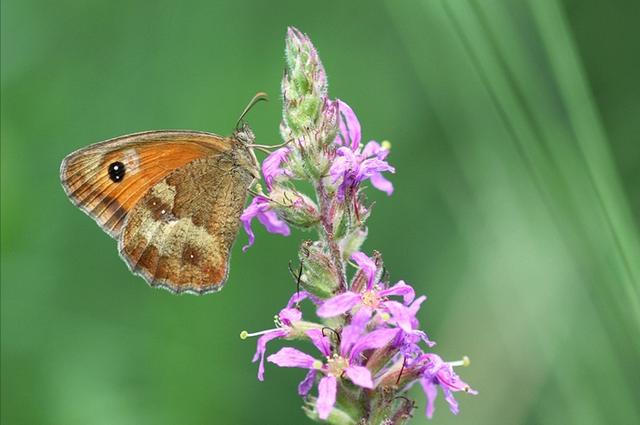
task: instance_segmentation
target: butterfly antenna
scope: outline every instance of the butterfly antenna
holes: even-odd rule
[[[266,93],[262,92],[258,92],[250,101],[247,105],[238,119],[236,124],[236,128],[238,128],[240,123],[248,112],[251,110],[254,105],[260,101],[265,100],[263,101],[268,101],[268,97]]]
[[[287,141],[280,144],[274,145],[269,145],[253,144],[249,145],[250,147],[255,148],[261,151],[266,153],[270,153],[275,149],[276,149],[287,146],[292,142],[295,140],[291,139]]]

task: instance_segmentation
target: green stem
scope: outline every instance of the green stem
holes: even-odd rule
[[[340,249],[334,238],[333,230],[333,226],[329,209],[331,202],[321,178],[315,183],[316,196],[320,210],[320,221],[321,225],[319,233],[321,238],[325,241],[329,249],[330,254],[335,267],[338,271],[339,283],[339,292],[344,292],[347,290],[345,266]]]

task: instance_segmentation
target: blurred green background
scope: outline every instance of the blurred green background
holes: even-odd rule
[[[170,128],[197,129],[229,134],[241,109],[256,91],[267,90],[273,101],[256,107],[248,117],[261,144],[277,144],[285,27],[295,25],[312,37],[329,74],[331,95],[348,101],[359,115],[365,137],[393,142],[391,161],[397,168],[393,197],[370,193],[376,204],[365,249],[382,251],[393,280],[405,279],[430,297],[420,317],[442,356],[453,360],[469,354],[473,365],[459,372],[481,395],[459,397],[462,413],[454,418],[440,398],[433,424],[640,424],[640,252],[637,223],[640,216],[640,100],[638,2],[582,0],[275,2],[36,0],[2,0],[2,175],[2,424],[308,424],[295,389],[303,372],[266,366],[266,382],[258,383],[251,359],[256,341],[240,341],[238,332],[266,329],[295,286],[285,268],[305,234],[284,238],[258,230],[256,245],[243,255],[244,232],[235,247],[230,280],[222,293],[198,298],[153,290],[129,272],[117,255],[115,242],[68,202],[59,184],[58,167],[64,155],[89,143],[140,130]],[[415,388],[419,409],[413,423],[425,423],[423,395]]]

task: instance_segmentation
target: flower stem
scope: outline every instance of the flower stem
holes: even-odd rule
[[[319,232],[321,238],[325,240],[328,246],[331,257],[335,267],[339,271],[338,275],[339,279],[339,293],[347,291],[346,276],[346,269],[339,246],[334,238],[330,209],[331,202],[321,177],[315,184],[317,201],[320,209],[321,225]]]

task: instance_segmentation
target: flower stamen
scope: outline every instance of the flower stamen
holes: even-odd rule
[[[244,340],[250,337],[260,336],[270,332],[277,331],[280,329],[278,328],[273,328],[275,329],[270,329],[252,333],[250,333],[245,330],[241,331],[240,336],[241,339]]]
[[[366,291],[362,294],[362,303],[374,309],[377,309],[381,301],[381,299],[378,294],[378,292],[374,287],[374,289]]]
[[[462,360],[450,362],[447,363],[453,367],[457,367],[461,366],[464,367],[468,367],[470,364],[470,358],[467,356],[463,356]]]
[[[347,358],[334,354],[332,358],[328,358],[327,363],[328,369],[328,373],[336,377],[336,378],[340,378],[344,375],[345,371],[349,366],[349,362]]]

